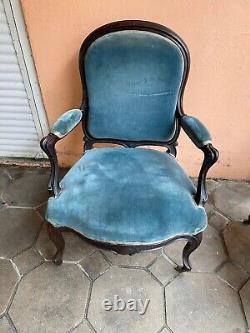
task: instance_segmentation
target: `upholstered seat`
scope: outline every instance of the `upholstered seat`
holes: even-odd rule
[[[174,157],[164,152],[140,148],[104,148],[90,150],[74,165],[61,182],[62,191],[58,197],[49,199],[46,219],[57,227],[67,226],[91,239],[112,243],[125,244],[147,244],[158,243],[177,236],[197,234],[205,229],[207,222],[206,214],[203,207],[196,204],[193,197],[195,193],[194,185],[176,161]]]

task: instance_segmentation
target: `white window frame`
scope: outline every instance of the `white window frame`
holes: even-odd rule
[[[27,95],[29,101],[30,107],[33,117],[34,122],[37,132],[39,140],[48,134],[49,130],[48,121],[43,102],[39,83],[33,59],[32,52],[27,33],[21,5],[20,0],[3,0],[3,3],[11,33],[19,64],[22,74]],[[36,157],[46,157],[41,151],[41,155]]]

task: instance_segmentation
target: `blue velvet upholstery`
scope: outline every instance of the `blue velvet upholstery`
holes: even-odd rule
[[[175,127],[175,114],[178,94],[184,71],[184,59],[179,47],[170,40],[160,35],[145,31],[124,30],[107,34],[99,38],[91,44],[85,55],[85,78],[87,89],[89,112],[87,126],[89,133],[96,138],[109,138],[136,141],[144,140],[151,141],[166,141],[173,135]]]
[[[200,148],[207,144],[211,143],[212,139],[210,134],[208,130],[206,128],[197,118],[184,115],[181,119],[181,125],[186,133],[198,148]]]
[[[207,218],[204,208],[196,204],[193,197],[195,190],[194,185],[173,157],[169,154],[149,149],[139,148],[100,148],[87,151],[83,157],[73,166],[63,179],[61,183],[62,191],[58,197],[49,199],[48,203],[46,219],[57,227],[67,226],[77,231],[91,239],[119,244],[154,244],[182,234],[191,235],[196,234],[204,230],[207,224]]]
[[[76,127],[80,122],[82,118],[82,111],[78,109],[73,109],[68,111],[61,115],[53,125],[50,131],[50,133],[54,133],[57,137],[62,138],[64,137]]]

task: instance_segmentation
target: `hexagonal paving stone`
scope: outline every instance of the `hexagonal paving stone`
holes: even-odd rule
[[[95,332],[90,328],[90,326],[85,319],[78,327],[74,329],[71,333],[91,333]]]
[[[89,281],[82,271],[76,265],[64,264],[58,267],[51,263],[45,263],[34,270],[24,277],[21,281],[14,299],[9,311],[11,317],[18,332],[47,333],[53,333],[58,332],[62,333],[67,332],[83,319],[84,311],[88,295]]]
[[[214,195],[215,206],[225,215],[230,217],[235,220],[243,220],[247,218],[249,214],[250,210],[250,184],[242,182],[226,181],[219,187],[215,190]]]
[[[223,233],[226,245],[230,258],[241,266],[250,274],[250,225],[246,225],[239,222],[230,222],[226,227]]]
[[[227,259],[221,238],[216,230],[209,225],[203,234],[203,239],[201,245],[191,254],[190,259],[193,271],[200,272],[212,272],[222,263]],[[185,245],[185,241],[175,241],[164,248],[166,255],[170,257],[177,265],[182,265],[181,256],[182,258],[182,251]]]
[[[14,331],[13,331],[11,326],[7,318],[5,317],[4,317],[0,319],[0,332],[3,333],[14,333]]]
[[[0,315],[3,314],[7,307],[10,300],[12,294],[14,290],[15,286],[19,279],[18,275],[12,264],[9,260],[1,259],[0,260]]]
[[[161,333],[174,333],[168,328],[162,328],[164,329],[159,332]]]
[[[0,194],[5,190],[6,186],[10,183],[11,179],[11,178],[6,169],[4,168],[0,168]]]
[[[240,291],[240,295],[244,309],[244,310],[248,324],[249,328],[250,326],[250,280],[249,280]]]
[[[215,212],[215,210],[214,205],[210,203],[206,203],[205,207],[205,211],[206,211],[208,217]]]
[[[16,265],[21,275],[25,274],[41,264],[42,263],[42,259],[38,252],[36,251],[32,248],[29,249],[23,252],[19,255],[17,257],[13,258],[13,261]]]
[[[112,264],[119,266],[136,267],[145,267],[151,263],[160,255],[161,255],[162,251],[163,250],[159,249],[157,250],[149,251],[137,253],[132,255],[120,255],[115,253],[111,251],[102,251],[107,258],[112,262]]]
[[[4,207],[5,203],[4,199],[3,201],[2,193],[10,182],[11,180],[11,179],[7,172],[4,168],[0,168],[0,209]]]
[[[63,232],[63,236],[65,241],[65,248],[63,258],[63,262],[77,262],[83,259],[86,255],[90,254],[96,250],[96,248],[82,239],[76,234],[72,232]],[[56,249],[53,243],[49,238],[47,231],[47,223],[44,223],[41,231],[38,238],[35,246],[38,251],[42,254],[45,259],[51,260],[56,251]]]
[[[144,270],[124,268],[112,267],[107,271],[94,282],[91,299],[89,305],[88,318],[91,323],[97,332],[110,333],[118,332],[121,333],[130,332],[137,333],[158,332],[164,325],[164,305],[163,288],[147,273]],[[122,311],[114,310],[114,307],[108,311],[104,307],[105,300],[114,302],[116,296],[126,302],[133,299],[137,301],[142,300],[144,306],[147,298],[150,301],[144,314],[139,314],[142,308],[138,304],[139,311],[130,311],[127,307]],[[122,300],[119,307],[122,308]]]
[[[220,182],[216,180],[210,178],[209,180],[209,177],[206,181],[206,187],[208,195],[210,195],[220,184]],[[192,180],[195,186],[197,187],[198,180],[197,178],[193,178]]]
[[[34,210],[30,209],[7,208],[0,210],[0,256],[7,258],[11,258],[32,245],[41,227],[42,222],[40,217]]]
[[[180,275],[171,283],[166,288],[166,301],[168,326],[172,329],[174,333],[224,333],[246,333],[245,323],[243,314],[241,310],[240,301],[237,293],[232,288],[228,286],[212,274],[199,274],[185,273]]]
[[[47,202],[46,202],[42,204],[37,207],[36,210],[40,215],[43,220],[45,221],[45,216],[47,208]]]
[[[4,191],[2,196],[4,201],[6,201],[9,205],[13,206],[30,207],[35,207],[44,202],[48,199],[49,195],[47,188],[48,182],[48,176],[49,174],[47,169],[40,168],[38,169],[33,169],[19,168],[14,175],[14,178],[8,186]]]
[[[207,191],[209,195],[217,188],[221,185],[221,182],[213,179],[207,179],[206,182]]]
[[[214,213],[210,214],[208,221],[211,226],[213,226],[216,230],[221,231],[223,230],[226,225],[227,224],[229,223],[229,219],[228,219],[219,213],[215,211]]]
[[[173,265],[162,255],[154,262],[152,266],[149,267],[150,272],[164,285],[174,279],[178,274]]]
[[[89,276],[90,278],[94,280],[95,279],[100,275],[106,271],[110,266],[100,251],[97,251],[84,258],[80,263],[81,266],[84,270]]]
[[[221,267],[217,273],[220,278],[225,281],[235,289],[238,290],[242,287],[244,283],[248,280],[250,275],[246,272],[241,269],[230,262],[227,262]]]

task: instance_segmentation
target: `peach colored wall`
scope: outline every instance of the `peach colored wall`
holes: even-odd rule
[[[215,145],[220,151],[220,162],[210,171],[209,176],[214,177],[244,179],[250,179],[250,151],[249,147],[250,133],[250,1],[244,0],[102,0],[22,0],[22,4],[30,40],[49,122],[51,124],[67,109],[79,106],[81,93],[77,59],[80,45],[85,36],[98,26],[112,21],[126,19],[140,19],[158,22],[169,27],[178,33],[185,40],[189,47],[191,55],[191,70],[184,100],[185,113],[196,116],[205,123],[212,133]],[[61,165],[69,165],[78,158],[81,151],[82,134],[80,128],[57,146]],[[178,158],[188,171],[190,175],[196,175],[199,169],[201,154],[182,133],[179,146]]]

